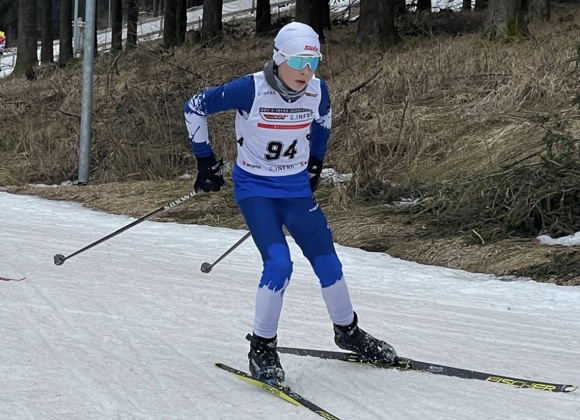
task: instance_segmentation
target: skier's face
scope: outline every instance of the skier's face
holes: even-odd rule
[[[314,72],[307,66],[300,70],[296,70],[292,68],[284,61],[279,65],[278,70],[278,75],[281,80],[291,89],[295,91],[299,91],[303,90],[312,78],[314,76]]]

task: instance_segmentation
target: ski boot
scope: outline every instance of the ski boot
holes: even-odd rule
[[[393,347],[385,342],[374,337],[358,327],[358,318],[356,313],[354,313],[354,321],[349,325],[345,326],[341,326],[334,324],[334,338],[336,345],[342,349],[357,353],[369,361],[377,363],[383,363],[387,365],[391,365],[395,363],[397,355]]]
[[[250,350],[248,354],[249,364],[249,370],[252,377],[263,382],[279,385],[281,385],[285,378],[285,373],[281,365],[277,349],[277,341],[276,337],[269,339],[263,338],[256,335],[252,335],[248,334],[247,338],[250,342]]]

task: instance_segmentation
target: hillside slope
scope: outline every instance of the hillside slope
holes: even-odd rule
[[[570,261],[578,260],[575,250],[540,246],[533,235],[489,239],[480,229],[465,228],[438,236],[428,235],[438,210],[408,215],[387,206],[395,198],[421,198],[424,203],[437,198],[438,186],[468,184],[530,164],[537,165],[547,153],[547,132],[575,140],[580,134],[578,112],[579,72],[577,64],[580,17],[576,5],[557,5],[550,23],[531,23],[533,38],[498,45],[483,39],[480,34],[409,36],[408,25],[401,28],[406,43],[389,51],[361,52],[353,47],[354,25],[331,30],[323,52],[326,59],[318,75],[328,81],[334,101],[333,133],[326,166],[354,176],[346,188],[324,185],[317,194],[331,221],[338,242],[415,261],[501,275],[524,275],[561,284],[578,284],[577,269]],[[0,184],[14,192],[83,202],[86,206],[139,217],[191,189],[192,180],[177,180],[182,175],[195,173],[195,163],[190,151],[182,115],[183,102],[199,90],[260,69],[271,54],[271,38],[254,38],[249,25],[228,26],[224,44],[209,49],[193,43],[168,53],[153,44],[128,54],[102,54],[95,63],[91,185],[86,187],[35,188],[28,184],[56,184],[77,179],[82,72],[78,61],[65,69],[41,68],[36,81],[28,82],[12,78],[0,80]],[[165,215],[162,219],[217,226],[244,227],[227,185],[223,193],[201,198]],[[231,163],[235,152],[231,112],[210,119],[210,132],[217,153]]]

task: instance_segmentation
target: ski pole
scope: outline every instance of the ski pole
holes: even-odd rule
[[[211,264],[208,262],[204,262],[201,266],[201,271],[204,273],[209,273],[216,264],[217,264],[234,250],[240,245],[247,239],[252,235],[249,231],[246,235],[239,240],[225,252],[213,263]]]
[[[172,208],[180,204],[196,195],[197,194],[193,191],[189,193],[144,216],[124,227],[98,240],[66,257],[61,254],[56,254],[54,257],[54,261],[55,265],[62,265],[66,260],[75,256],[121,233],[143,222],[156,215]]]

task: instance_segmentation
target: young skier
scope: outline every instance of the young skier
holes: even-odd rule
[[[263,270],[256,297],[253,333],[250,337],[249,370],[253,377],[263,381],[279,383],[284,380],[284,373],[277,351],[277,330],[285,292],[290,280],[293,264],[283,230],[284,225],[310,263],[321,285],[322,295],[334,327],[334,342],[342,349],[357,352],[374,361],[394,363],[396,352],[390,345],[373,337],[359,328],[339,259],[335,251],[333,238],[325,216],[313,195],[319,181],[331,128],[331,110],[328,90],[325,82],[313,76],[322,60],[318,35],[309,25],[293,22],[283,27],[275,38],[273,60],[266,63],[263,70],[198,93],[185,103],[184,112],[186,124],[198,166],[198,174],[194,186],[196,191],[217,192],[223,184],[222,161],[215,158],[208,135],[207,116],[218,112],[236,109],[235,128],[237,139],[237,159],[233,167],[234,196],[263,260]]]

